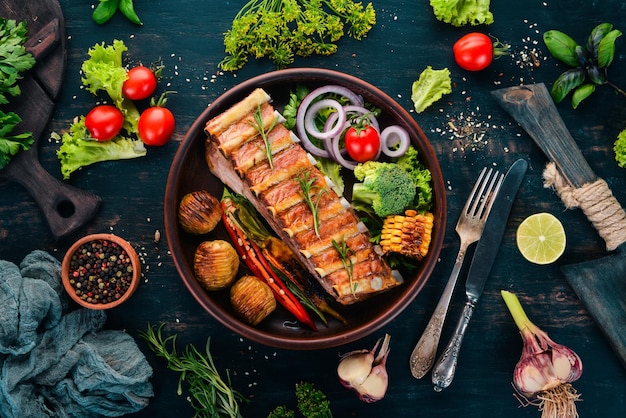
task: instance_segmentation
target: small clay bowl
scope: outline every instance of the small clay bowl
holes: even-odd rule
[[[139,284],[141,270],[139,258],[134,248],[125,240],[113,234],[93,234],[84,237],[75,242],[68,250],[62,262],[62,282],[70,298],[81,306],[86,308],[99,310],[115,308],[130,298]],[[97,266],[90,275],[85,274],[81,275],[77,263],[72,263],[72,258],[77,252],[81,252],[81,248],[93,242],[104,248],[109,247],[113,248],[109,256],[114,256],[116,262],[121,259],[122,265],[118,264],[112,267],[108,267],[109,271],[114,270],[114,275],[120,270],[121,278],[117,276],[112,278],[100,267],[111,257],[100,256],[101,252],[97,250],[98,256],[93,254],[86,256],[86,262],[97,261]],[[124,277],[128,278],[129,273],[127,269],[129,262],[132,267],[132,273],[129,284],[113,288],[114,282],[118,282]],[[110,302],[102,302],[95,297],[106,297],[102,294],[106,289],[109,295],[114,291],[119,292],[118,288],[122,290],[119,297],[113,296]],[[119,257],[122,253],[125,257]],[[80,282],[80,288],[76,286]],[[90,281],[89,276],[93,276]]]

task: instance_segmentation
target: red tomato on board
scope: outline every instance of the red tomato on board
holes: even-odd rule
[[[492,62],[494,54],[494,47],[491,38],[483,33],[473,32],[461,37],[453,46],[454,57],[457,64],[462,68],[469,71],[479,71],[488,67]]]
[[[155,74],[150,68],[140,65],[129,70],[127,74],[127,78],[124,82],[122,88],[122,92],[125,97],[131,100],[142,100],[151,96],[157,88],[157,80]]]
[[[374,160],[377,156],[380,149],[380,137],[375,128],[369,124],[363,127],[350,127],[346,132],[344,138],[346,149],[350,157],[357,162],[364,162]]]
[[[124,122],[124,117],[121,111],[113,105],[100,105],[93,108],[85,117],[85,126],[93,138],[99,141],[107,141],[113,138],[118,134],[122,127]]]
[[[138,124],[139,137],[146,145],[153,146],[162,146],[169,140],[175,129],[175,119],[171,111],[164,107],[156,105],[147,109],[141,114]]]

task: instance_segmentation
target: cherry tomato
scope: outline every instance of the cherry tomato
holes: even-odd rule
[[[346,149],[350,157],[357,162],[364,162],[374,160],[377,156],[380,149],[380,137],[375,128],[368,124],[365,126],[359,127],[351,126],[346,132],[344,137]]]
[[[123,84],[122,88],[122,92],[125,97],[131,100],[142,100],[151,96],[154,92],[157,86],[157,80],[155,74],[150,68],[143,66],[138,66],[129,70],[127,74],[127,78]]]
[[[153,146],[162,146],[169,140],[174,131],[175,125],[175,120],[171,111],[164,107],[156,105],[147,109],[141,114],[138,124],[139,137],[146,145]]]
[[[85,117],[85,125],[91,136],[98,141],[106,141],[112,139],[118,134],[122,127],[124,122],[124,117],[121,111],[113,105],[99,105],[92,109]]]
[[[483,33],[473,32],[461,37],[453,46],[454,57],[457,64],[462,68],[469,71],[479,71],[488,67],[492,62],[494,54],[494,47],[491,38]]]

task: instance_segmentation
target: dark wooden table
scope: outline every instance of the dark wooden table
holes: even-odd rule
[[[168,100],[178,120],[175,138],[163,148],[150,148],[146,158],[97,164],[73,175],[69,183],[103,197],[103,204],[96,218],[71,239],[90,233],[111,231],[129,240],[140,250],[145,278],[130,303],[109,312],[107,328],[124,329],[135,336],[150,323],[166,323],[165,334],[178,333],[178,345],[193,344],[202,349],[208,336],[218,369],[231,371],[233,385],[251,400],[242,410],[245,417],[265,417],[275,405],[294,402],[293,388],[300,380],[312,381],[329,396],[336,417],[482,417],[486,416],[535,417],[540,415],[534,407],[522,408],[512,394],[511,377],[523,343],[498,293],[503,288],[519,293],[530,317],[557,341],[576,349],[584,363],[583,377],[574,385],[583,395],[578,407],[581,417],[620,416],[626,411],[626,372],[599,329],[561,273],[558,266],[603,256],[604,244],[579,210],[566,211],[552,191],[543,188],[541,176],[546,159],[531,141],[490,97],[491,89],[539,81],[550,84],[563,69],[549,55],[540,37],[545,30],[561,29],[582,43],[595,24],[607,21],[626,31],[625,3],[620,1],[552,0],[492,1],[495,24],[479,29],[510,43],[512,55],[503,57],[482,73],[466,73],[453,64],[451,44],[472,28],[455,28],[435,20],[428,1],[374,0],[378,22],[367,38],[359,42],[347,38],[341,41],[337,55],[296,60],[294,65],[332,68],[357,76],[381,88],[409,110],[412,83],[426,66],[451,69],[454,86],[453,93],[416,118],[428,136],[438,156],[448,188],[448,225],[440,262],[426,287],[403,313],[378,333],[346,346],[316,351],[289,351],[259,345],[230,332],[204,311],[188,293],[175,269],[164,238],[156,246],[153,239],[157,229],[163,234],[163,196],[170,163],[188,127],[207,105],[235,84],[273,69],[271,62],[252,62],[236,74],[218,72],[217,64],[223,57],[222,36],[244,1],[134,1],[144,27],[133,26],[119,14],[103,27],[91,21],[92,2],[60,1],[66,20],[68,54],[64,86],[49,130],[65,130],[75,116],[87,113],[95,99],[80,87],[80,68],[89,46],[121,38],[129,48],[127,58],[147,63],[162,56],[168,89],[179,92]],[[528,159],[529,169],[508,223],[502,246],[464,343],[455,380],[451,387],[441,393],[434,392],[429,378],[417,381],[409,374],[408,357],[435,306],[453,264],[459,242],[454,230],[460,209],[478,172],[485,165],[505,168],[518,158]],[[618,132],[626,127],[626,101],[607,87],[602,87],[575,112],[566,102],[559,106],[562,116],[596,173],[607,180],[619,200],[626,203],[626,172],[614,162],[612,147]],[[54,242],[35,202],[18,184],[0,183],[0,258],[17,262],[34,249],[45,249],[61,259],[72,240]],[[388,365],[390,384],[387,396],[376,404],[363,404],[339,384],[334,372],[340,354],[353,349],[368,348],[386,331],[393,337]],[[553,212],[564,224],[569,239],[565,254],[556,264],[545,266],[532,265],[523,259],[515,246],[514,233],[522,218],[539,211]],[[192,416],[186,397],[176,395],[178,375],[168,370],[163,360],[152,355],[142,341],[138,341],[154,369],[155,399],[138,417]],[[620,37],[609,77],[618,85],[626,86],[626,44]],[[61,178],[55,142],[41,141],[40,161],[56,177]],[[483,140],[474,142],[474,136],[457,137],[450,126],[479,126]],[[453,301],[453,317],[459,310],[463,300],[459,291]],[[449,322],[442,337],[447,341],[451,326]],[[529,54],[533,50],[539,66],[535,66]]]

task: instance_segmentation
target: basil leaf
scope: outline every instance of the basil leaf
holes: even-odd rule
[[[119,0],[119,8],[123,15],[133,23],[139,25],[143,25],[143,24],[136,13],[134,7],[133,0]]]
[[[609,23],[602,23],[595,27],[592,31],[587,40],[586,48],[590,55],[596,60],[597,60],[598,51],[600,43],[604,37],[613,29],[613,25]]]
[[[595,90],[596,85],[592,84],[583,84],[574,90],[572,97],[572,105],[573,109],[576,109],[582,100],[583,100],[590,96]]]
[[[551,94],[554,101],[558,104],[573,90],[579,86],[582,85],[585,79],[585,70],[581,69],[571,69],[561,74],[557,79],[552,87]]]
[[[597,63],[600,68],[604,68],[609,66],[612,62],[614,57],[615,51],[615,42],[618,37],[622,35],[620,31],[615,29],[609,32],[600,42],[598,50]]]
[[[587,74],[591,80],[591,81],[597,85],[601,85],[606,83],[606,72],[604,71],[600,68],[596,66],[591,66],[586,70]]]
[[[553,57],[561,61],[571,67],[576,67],[580,64],[575,50],[577,43],[569,36],[562,32],[555,30],[546,31],[543,36],[544,43]]]
[[[590,58],[586,49],[579,45],[576,45],[575,50],[576,55],[578,60],[579,66],[584,67],[586,67],[588,63]]]
[[[119,0],[100,0],[100,2],[94,11],[92,15],[92,19],[98,24],[103,24],[109,20],[110,20],[117,10]]]

